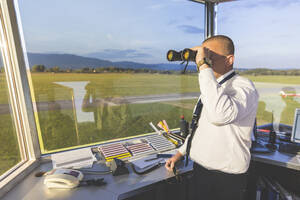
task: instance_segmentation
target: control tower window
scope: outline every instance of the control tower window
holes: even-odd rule
[[[175,1],[169,0],[157,1],[153,0],[147,1],[100,1],[96,0],[88,1],[57,0],[47,1],[26,0],[18,2],[23,29],[27,56],[32,80],[33,101],[37,107],[37,114],[36,121],[38,125],[39,139],[42,153],[48,153],[133,136],[153,132],[148,122],[157,123],[161,120],[166,120],[170,128],[179,128],[180,114],[190,120],[193,108],[199,94],[199,89],[196,73],[189,72],[185,75],[179,74],[185,65],[171,64],[166,60],[166,54],[169,49],[179,50],[198,45],[204,40],[204,4],[187,1]],[[192,66],[188,70],[195,72],[196,68]]]

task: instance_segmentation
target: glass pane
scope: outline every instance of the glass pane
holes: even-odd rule
[[[167,63],[166,54],[169,49],[181,50],[200,44],[204,37],[204,5],[192,2],[168,0],[158,1],[154,0],[146,1],[135,0],[131,1],[101,1],[97,0],[85,1],[58,0],[50,1],[19,1],[19,6],[33,84],[34,100],[37,104],[40,129],[40,141],[42,152],[45,153],[60,149],[89,144],[152,132],[149,122],[157,123],[161,120],[166,120],[170,128],[177,128],[182,114],[190,121],[195,102],[199,94],[197,77],[195,73],[181,75],[180,71],[184,66],[177,63]],[[189,70],[196,70],[190,66]]]
[[[1,52],[0,61],[0,94],[1,92],[0,101],[0,176],[15,165],[21,161],[20,151],[13,118],[12,117],[12,113],[9,100],[7,83],[6,76],[4,70],[2,56]]]
[[[218,11],[219,26],[218,30],[220,34],[224,34],[229,36],[234,40],[236,47],[236,53],[235,68],[240,69],[240,73],[253,81],[257,88],[260,94],[259,106],[257,116],[258,124],[272,123],[272,111],[274,116],[274,121],[276,124],[281,123],[291,125],[293,124],[295,108],[300,108],[300,68],[299,49],[300,37],[299,39],[300,29],[299,22],[300,14],[298,11],[300,8],[300,1],[279,1],[261,0],[259,1],[239,1],[229,4],[225,3],[220,5]]]

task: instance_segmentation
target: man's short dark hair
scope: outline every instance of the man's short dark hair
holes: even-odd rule
[[[215,35],[217,36],[213,36],[208,38],[203,41],[203,44],[210,41],[219,41],[223,43],[224,45],[224,52],[226,56],[229,55],[234,55],[234,44],[232,40],[232,39],[227,36],[223,35]]]

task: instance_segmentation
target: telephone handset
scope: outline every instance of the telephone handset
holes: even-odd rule
[[[50,172],[49,172],[45,178],[44,183],[48,188],[54,188],[67,189],[77,187],[82,179],[83,179],[83,173],[77,170],[69,169],[55,169]]]

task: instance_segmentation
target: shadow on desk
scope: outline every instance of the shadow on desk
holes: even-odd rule
[[[138,194],[133,197],[129,198],[122,198],[123,195],[119,197],[119,199],[134,200],[188,200],[194,200],[195,196],[196,184],[193,183],[192,175],[193,175],[192,171],[180,176],[178,181],[175,177],[171,178],[160,182],[155,184],[155,185],[145,189],[143,193]]]
[[[275,180],[279,183],[285,188],[292,193],[298,196],[300,195],[299,184],[300,186],[300,175],[299,171],[292,169],[287,168],[264,163],[260,162],[252,161],[251,162],[248,173],[248,179],[247,190],[245,196],[245,200],[255,200],[257,193],[257,184],[259,177],[268,177]],[[157,183],[154,187],[149,188],[131,198],[120,198],[118,199],[135,200],[195,200],[195,192],[197,189],[197,185],[193,182],[192,175],[192,171],[188,172],[189,173],[184,174],[182,182],[177,183],[174,177],[170,179]]]

